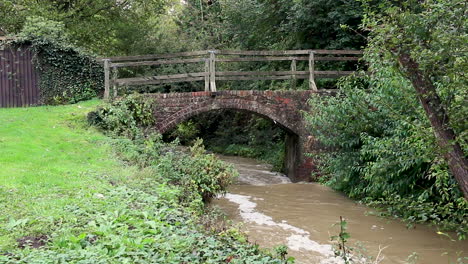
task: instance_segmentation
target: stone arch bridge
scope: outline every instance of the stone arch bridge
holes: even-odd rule
[[[258,91],[254,90],[238,91],[228,91],[208,92],[171,93],[165,94],[147,94],[146,96],[152,98],[155,103],[154,113],[156,120],[156,128],[161,133],[165,133],[176,127],[180,123],[196,115],[215,110],[226,109],[251,112],[258,115],[271,120],[287,132],[286,143],[286,153],[285,166],[287,175],[294,181],[310,180],[311,173],[314,169],[314,165],[312,159],[306,157],[304,154],[311,147],[311,138],[306,128],[302,112],[310,110],[307,101],[314,92],[310,91]]]
[[[104,98],[111,99],[118,96],[120,92],[120,87],[127,87],[137,85],[166,85],[170,83],[185,82],[204,82],[204,92],[153,94],[145,95],[153,98],[156,103],[155,115],[159,132],[165,133],[180,123],[195,115],[214,110],[223,109],[228,109],[251,112],[264,117],[273,121],[287,132],[285,165],[288,175],[293,181],[308,180],[314,167],[312,159],[306,157],[304,153],[318,148],[313,139],[306,129],[302,113],[309,110],[307,101],[313,93],[328,93],[322,90],[318,90],[315,80],[319,78],[336,78],[348,75],[353,71],[342,71],[320,70],[322,61],[327,62],[327,70],[334,63],[339,63],[341,70],[343,62],[358,62],[363,52],[355,50],[276,50],[264,51],[214,50],[206,50],[176,53],[103,58],[105,91]],[[289,80],[291,91],[261,91],[257,90],[235,91],[227,90],[217,91],[217,82],[234,81],[248,81],[251,80],[266,80],[274,81]],[[162,65],[178,65],[182,68],[189,64],[194,65],[183,73],[167,74],[126,78],[120,78],[119,69],[131,67],[154,67],[151,72]],[[239,62],[244,63],[255,62],[253,66],[258,67],[257,63],[268,63],[275,62],[270,71],[246,71],[244,67],[239,67]],[[301,91],[296,89],[296,83],[301,80],[310,87],[308,91]]]

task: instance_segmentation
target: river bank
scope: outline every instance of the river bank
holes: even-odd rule
[[[222,192],[236,172],[213,156],[206,154],[201,146],[192,148],[190,154],[177,152],[174,145],[163,143],[157,135],[130,138],[98,130],[87,124],[86,115],[100,105],[102,101],[95,100],[72,105],[23,108],[0,109],[0,206],[0,264],[81,263],[105,264],[118,263],[162,263],[167,264],[194,263],[241,263],[282,264],[287,263],[276,254],[249,244],[237,229],[231,227],[221,228],[211,225],[217,217],[206,210],[203,200]],[[117,129],[129,129],[117,121]],[[112,113],[122,113],[122,109],[113,108]],[[126,122],[130,115],[124,115]]]

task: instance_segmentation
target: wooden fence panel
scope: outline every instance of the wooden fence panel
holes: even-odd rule
[[[39,80],[39,75],[32,62],[33,56],[33,52],[25,46],[17,49],[9,47],[0,47],[0,107],[18,107],[39,105],[40,101]]]

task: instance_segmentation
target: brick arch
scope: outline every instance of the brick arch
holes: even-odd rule
[[[288,132],[286,140],[286,159],[285,163],[288,175],[293,181],[306,180],[310,180],[310,174],[313,168],[313,164],[311,160],[307,158],[303,154],[309,136],[306,129],[302,115],[302,111],[308,111],[309,109],[307,101],[312,91],[250,91],[193,92],[189,93],[147,94],[155,101],[154,113],[156,121],[156,129],[161,133],[167,132],[178,124],[183,122],[196,115],[216,110],[227,109],[251,112],[273,121]]]
[[[298,135],[304,133],[298,129],[298,124],[292,122],[285,116],[280,116],[270,107],[262,105],[256,106],[252,106],[248,100],[237,100],[235,101],[224,102],[223,104],[211,103],[206,103],[189,106],[180,110],[180,114],[176,114],[161,120],[158,126],[158,131],[163,134],[175,128],[179,124],[197,115],[218,110],[232,110],[249,112],[270,120],[289,133]]]

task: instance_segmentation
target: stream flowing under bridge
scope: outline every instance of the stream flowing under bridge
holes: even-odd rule
[[[285,163],[286,173],[293,181],[310,180],[311,173],[315,168],[313,159],[305,155],[306,152],[312,152],[319,147],[306,127],[303,113],[309,111],[308,99],[314,94],[329,95],[334,91],[318,89],[315,80],[319,78],[336,78],[348,75],[353,71],[318,71],[316,62],[332,62],[341,63],[341,67],[346,63],[359,61],[362,52],[353,50],[298,50],[276,51],[230,51],[210,50],[169,54],[117,57],[103,59],[105,76],[105,89],[104,98],[111,100],[118,95],[120,90],[128,90],[131,86],[142,85],[162,85],[179,82],[204,82],[204,89],[200,91],[173,93],[149,93],[145,95],[155,101],[154,115],[156,119],[156,129],[163,134],[173,129],[179,124],[197,115],[211,111],[226,109],[250,112],[271,120],[286,131],[286,154]],[[217,83],[225,81],[244,81],[247,80],[289,80],[290,89],[285,91],[257,90],[217,90]],[[147,66],[151,67],[174,64],[187,65],[194,72],[188,72],[166,75],[131,77],[122,78],[122,68]],[[244,63],[247,62],[277,62],[288,63],[291,69],[279,71],[251,71],[239,70],[240,66],[232,67],[231,63]],[[302,79],[306,81],[308,89],[296,89],[297,82]],[[192,64],[198,64],[202,70],[196,71]]]

